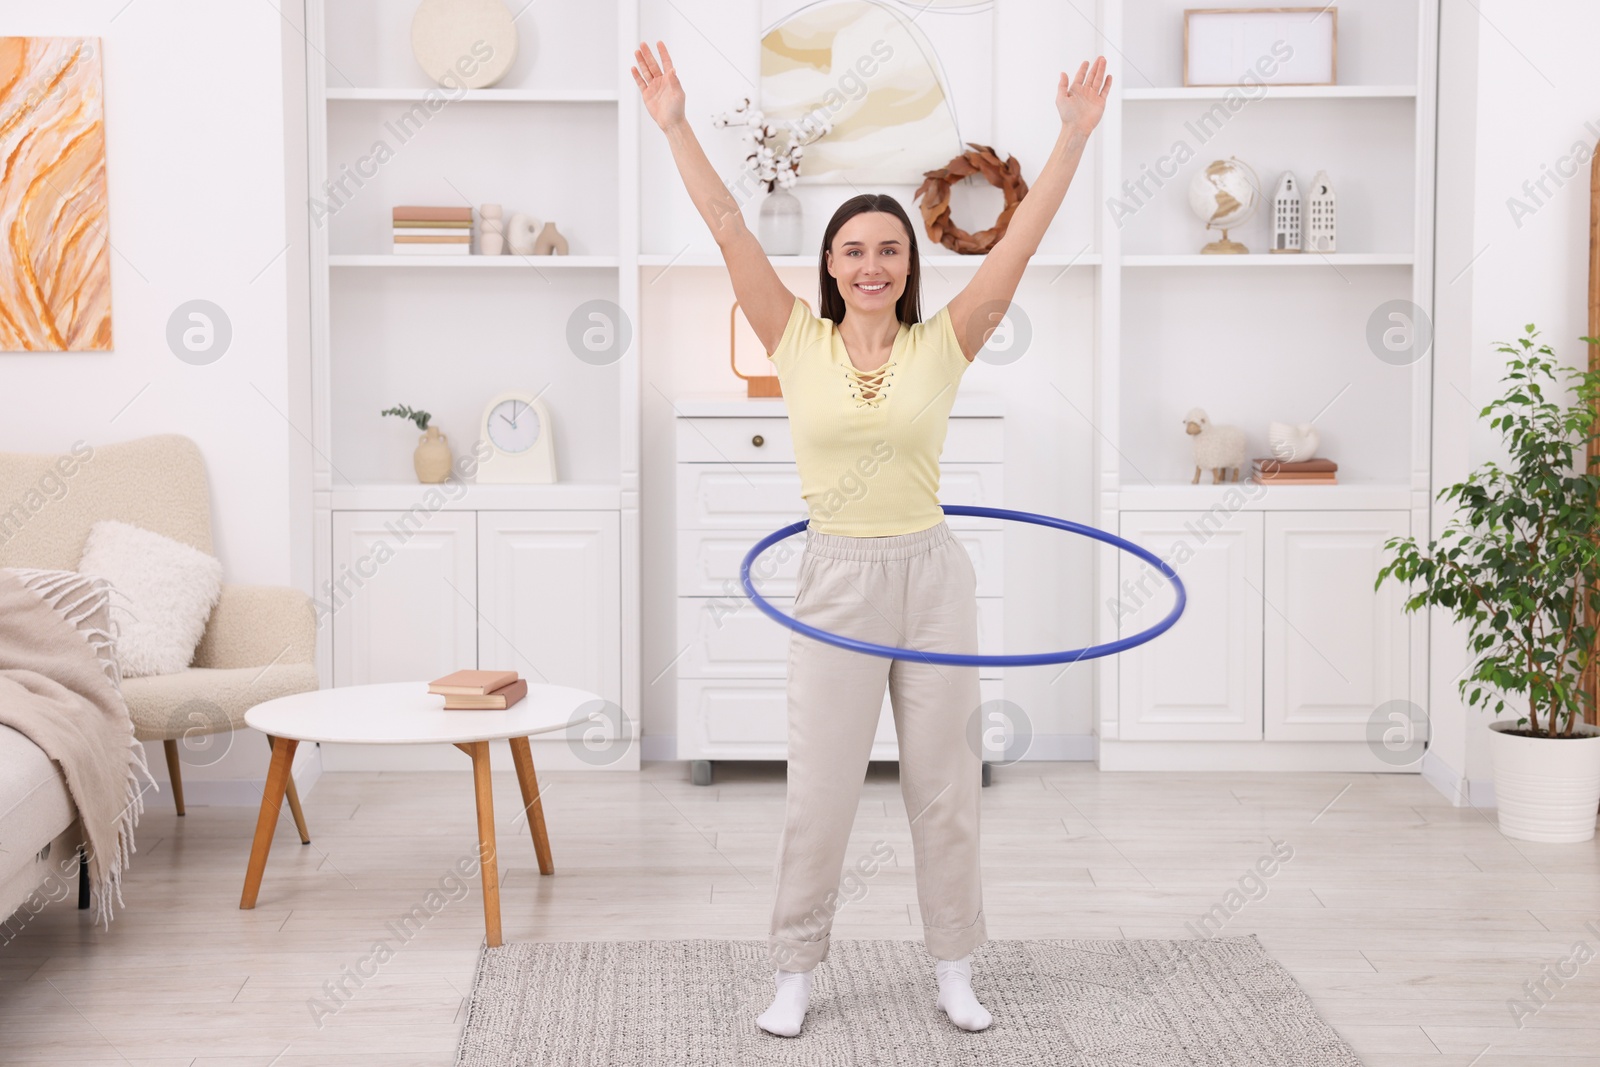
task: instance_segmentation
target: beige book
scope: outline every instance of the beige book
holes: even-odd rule
[[[482,696],[510,684],[518,679],[516,671],[502,671],[466,669],[454,672],[433,681],[429,686],[429,693],[444,695],[459,695]]]

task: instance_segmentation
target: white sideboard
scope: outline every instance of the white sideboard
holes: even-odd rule
[[[1391,581],[1374,590],[1374,577],[1386,560],[1385,541],[1410,533],[1410,512],[1401,507],[1303,509],[1287,507],[1312,497],[1284,498],[1284,486],[1271,498],[1259,487],[1265,507],[1132,510],[1120,514],[1120,534],[1171,562],[1187,589],[1186,611],[1177,623],[1159,638],[1117,656],[1118,701],[1115,737],[1100,739],[1102,767],[1192,766],[1203,752],[1227,764],[1258,769],[1400,769],[1383,761],[1371,732],[1394,726],[1388,711],[1413,697],[1417,621],[1404,613],[1402,590]],[[1166,616],[1173,594],[1153,569],[1127,553],[1118,560],[1118,627],[1123,637],[1145,629]],[[1360,504],[1362,499],[1346,493],[1344,502]]]
[[[437,508],[437,487],[394,486],[343,493],[346,503],[359,505],[331,511],[331,596],[319,603],[332,631],[332,685],[339,686],[432,678],[463,668],[515,670],[530,682],[572,686],[592,692],[623,708],[620,521],[617,510],[547,510],[560,495],[547,486],[467,486],[459,499]],[[628,745],[622,758],[636,769],[638,745]],[[568,499],[578,502],[586,488],[566,485]],[[557,734],[534,739],[548,746],[567,740]],[[610,735],[616,715],[610,714],[605,729]]]
[[[739,565],[750,547],[766,535],[807,517],[782,398],[680,397],[676,407],[677,758],[692,761],[693,781],[709,785],[714,759],[786,759],[787,746],[786,670],[790,630],[758,611],[739,583]],[[940,501],[945,504],[1003,506],[1004,444],[1003,405],[996,397],[963,394],[955,400],[941,462]],[[953,515],[946,521],[972,558],[977,576],[980,654],[998,654],[1003,651],[1004,529],[998,520]],[[806,535],[804,531],[769,549],[751,570],[759,592],[780,610],[789,611]],[[897,760],[892,711],[886,691],[870,759]],[[998,668],[980,668],[980,694],[985,702],[1003,697],[1003,671]]]

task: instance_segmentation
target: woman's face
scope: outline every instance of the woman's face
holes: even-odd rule
[[[874,312],[886,308],[893,310],[906,287],[909,264],[909,237],[897,217],[887,212],[869,211],[852,216],[838,230],[828,251],[828,271],[836,281],[848,311]]]

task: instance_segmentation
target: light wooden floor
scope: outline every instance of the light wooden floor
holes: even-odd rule
[[[1246,904],[1220,932],[1258,935],[1369,1067],[1600,1066],[1600,957],[1590,961],[1519,1029],[1506,1003],[1583,940],[1600,956],[1600,843],[1544,847],[1502,838],[1487,813],[1452,808],[1417,776],[1310,774],[1103,774],[1082,763],[1031,763],[997,770],[984,799],[984,900],[990,937],[1190,937],[1184,925],[1220,901],[1275,838],[1295,849],[1262,900]],[[283,818],[255,911],[237,909],[255,811],[196,807],[177,820],[166,794],[151,794],[118,916],[107,934],[67,902],[46,908],[0,955],[0,1062],[23,1064],[251,1067],[346,1064],[398,1067],[451,1064],[483,929],[479,892],[449,902],[403,945],[392,929],[472,848],[475,823],[470,774],[330,774],[305,801],[314,843],[302,847]],[[714,787],[690,786],[684,763],[649,763],[641,773],[541,774],[557,873],[539,877],[509,766],[496,779],[505,939],[764,938],[785,786],[781,764],[719,764]],[[886,841],[897,861],[871,878],[866,896],[837,914],[835,937],[919,937],[911,845],[893,764],[872,764],[847,862]],[[309,1003],[330,983],[357,971],[381,937],[400,947],[317,1026]]]

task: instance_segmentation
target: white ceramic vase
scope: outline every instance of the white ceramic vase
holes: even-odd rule
[[[761,246],[768,255],[799,255],[801,251],[803,213],[800,200],[790,190],[779,187],[770,192],[763,201],[760,209],[758,223],[758,235]]]
[[[1518,736],[1504,731],[1517,728],[1514,720],[1490,723],[1490,747],[1500,833],[1508,837],[1544,843],[1577,843],[1592,840],[1595,834],[1597,806],[1600,802],[1600,728],[1581,723],[1574,724],[1574,731],[1584,737],[1560,739]]]

